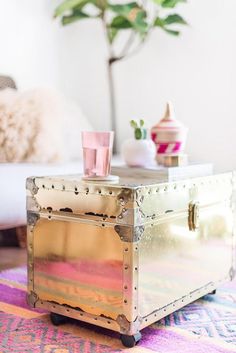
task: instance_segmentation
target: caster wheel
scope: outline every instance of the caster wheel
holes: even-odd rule
[[[133,335],[126,335],[122,334],[121,337],[121,341],[124,346],[130,348],[134,347],[140,340],[141,338],[141,334],[139,331],[137,334]]]
[[[53,313],[51,311],[50,316],[50,318],[53,325],[57,326],[63,324],[67,322],[67,317],[64,316],[59,314]]]
[[[212,295],[215,295],[216,293],[216,289],[214,290],[208,294]]]

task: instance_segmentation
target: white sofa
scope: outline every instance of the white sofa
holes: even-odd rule
[[[0,164],[0,196],[1,200],[0,213],[0,229],[12,228],[26,224],[26,199],[25,182],[27,177],[35,175],[39,176],[41,175],[70,174],[81,173],[82,169],[82,162],[74,162],[74,163],[50,165],[18,163]]]
[[[25,185],[27,177],[32,176],[68,174],[81,174],[83,168],[82,161],[61,164],[40,164],[18,163],[14,163],[0,164],[0,196],[1,200],[0,213],[0,229],[7,229],[27,224],[26,223],[26,192]],[[122,164],[120,157],[114,157],[112,165],[118,165]]]

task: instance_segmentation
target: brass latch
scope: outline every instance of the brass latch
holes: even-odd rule
[[[197,202],[191,202],[189,205],[188,214],[188,218],[189,230],[191,231],[195,231],[199,226],[199,203]]]

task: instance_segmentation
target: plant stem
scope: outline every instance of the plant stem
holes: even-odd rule
[[[115,133],[114,139],[113,152],[116,153],[117,153],[117,139],[116,112],[115,92],[114,78],[113,75],[113,64],[115,61],[110,58],[107,63],[108,73],[108,83],[109,93],[110,109],[110,113],[111,131],[112,129]]]
[[[128,57],[133,55],[138,51],[140,50],[145,41],[144,39],[132,52],[127,53],[127,52],[122,56],[113,56],[113,54],[110,49],[110,56],[107,62],[108,76],[108,88],[109,92],[110,112],[110,124],[111,130],[115,132],[113,148],[113,153],[117,153],[117,121],[116,102],[115,87],[113,73],[113,65],[114,63],[122,60],[128,58]]]
[[[129,50],[133,43],[135,39],[136,33],[133,31],[132,31],[128,39],[123,48],[123,50],[122,50],[120,55],[118,56],[122,57],[126,57],[125,56],[129,51]]]
[[[114,137],[113,152],[117,153],[117,124],[116,117],[117,119],[116,108],[116,100],[114,80],[113,73],[113,65],[115,62],[123,60],[127,57],[131,56],[141,48],[145,41],[146,40],[142,40],[140,44],[130,53],[129,50],[133,43],[135,38],[135,33],[133,32],[128,39],[124,47],[119,56],[117,56],[113,53],[113,49],[112,45],[109,41],[108,28],[104,14],[101,18],[108,47],[109,57],[107,61],[108,81],[109,98],[110,112],[110,128],[114,131],[115,135]]]
[[[108,54],[109,56],[107,62],[108,85],[109,97],[109,104],[110,112],[109,110],[110,118],[110,129],[114,132],[114,136],[113,153],[117,153],[117,140],[116,119],[116,113],[115,94],[115,90],[113,74],[113,63],[117,61],[118,59],[114,56],[113,51],[112,45],[109,41],[108,29],[104,13],[102,17],[102,21],[106,42],[107,42]]]

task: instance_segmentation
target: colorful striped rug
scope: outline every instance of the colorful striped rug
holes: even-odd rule
[[[154,352],[161,353],[221,353],[236,352],[236,281],[230,283],[217,291],[216,296],[207,296],[189,305],[142,331],[143,335],[141,342],[135,347],[130,349],[124,348],[120,342],[118,334],[90,325],[74,321],[58,327],[53,326],[50,322],[48,313],[42,311],[29,308],[25,301],[26,289],[26,267],[7,270],[0,273],[0,353],[16,352],[21,353],[103,353],[110,352],[150,353]]]

